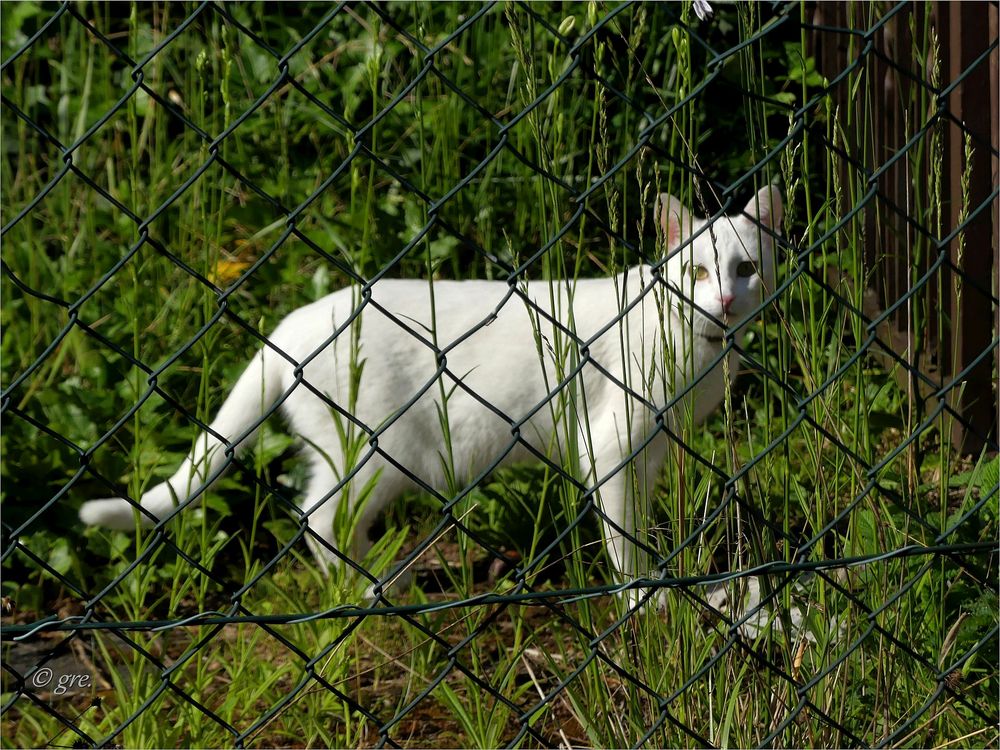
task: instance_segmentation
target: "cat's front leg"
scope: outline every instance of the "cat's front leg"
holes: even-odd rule
[[[651,525],[651,501],[656,478],[662,466],[666,450],[666,441],[664,435],[657,435],[646,445],[639,449],[646,440],[645,430],[636,430],[636,437],[630,440],[628,433],[621,435],[616,428],[608,427],[593,434],[594,453],[582,459],[592,465],[591,479],[596,478],[598,504],[601,510],[602,531],[607,551],[618,581],[624,585],[636,580],[656,576],[653,566],[654,550],[648,545],[647,532]],[[646,596],[647,588],[628,588],[624,593],[630,606],[638,605]],[[609,421],[611,425],[618,425],[617,421]]]

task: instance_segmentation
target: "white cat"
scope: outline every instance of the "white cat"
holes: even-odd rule
[[[631,541],[666,455],[667,438],[656,417],[680,395],[661,422],[676,426],[687,409],[698,424],[719,404],[724,394],[723,327],[744,321],[774,284],[773,234],[781,225],[782,201],[776,188],[764,187],[738,216],[720,218],[708,229],[671,196],[661,195],[656,212],[670,253],[658,279],[649,266],[635,266],[611,278],[526,282],[515,287],[503,281],[377,280],[367,300],[357,287],[342,289],[287,315],[250,363],[194,451],[171,478],[142,495],[140,520],[148,527],[206,488],[230,463],[220,436],[240,450],[251,445],[262,416],[279,403],[292,434],[301,437],[312,474],[301,505],[315,538],[306,538],[323,565],[334,560],[334,520],[338,503],[355,503],[365,487],[371,492],[361,508],[349,555],[360,562],[370,545],[368,529],[378,513],[417,478],[428,487],[445,490],[448,467],[463,486],[491,467],[551,455],[574,444],[556,428],[568,424],[558,405],[570,404],[583,483],[596,488],[609,555],[623,582],[649,573],[647,558]],[[85,523],[134,530],[136,509],[122,498],[85,502],[79,516]],[[351,440],[347,413],[358,421]],[[443,425],[449,431],[451,452],[447,451]]]

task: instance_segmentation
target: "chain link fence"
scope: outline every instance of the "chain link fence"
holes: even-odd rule
[[[3,728],[8,746],[974,746],[997,744],[997,7],[936,5],[480,4],[52,4],[3,4]],[[616,473],[631,476],[654,440],[665,445],[666,464],[630,542],[651,556],[650,572],[620,578],[601,537],[620,529],[575,446],[585,378],[602,367],[593,343],[659,294],[695,302],[669,278],[655,196],[669,191],[701,217],[755,216],[747,200],[772,183],[784,194],[784,222],[773,233],[778,273],[744,332],[728,331],[715,356],[658,406],[643,398],[642,384],[601,369],[602,381],[643,404],[650,429],[626,448]],[[222,464],[178,508],[144,528],[107,532],[76,520],[82,502],[112,495],[137,500],[181,465],[256,349],[284,360],[294,383],[261,412],[250,453],[235,451],[249,433],[220,435]],[[415,485],[383,513],[370,552],[349,555],[365,504],[331,513],[335,544],[317,532],[298,502],[311,472],[280,425],[281,402],[307,390],[322,406],[316,413],[350,450],[321,495],[369,494],[394,471]],[[509,409],[484,397],[456,354],[513,309],[529,311],[540,361],[555,362],[545,399]],[[378,313],[427,359],[427,376],[384,423],[358,413],[357,396],[385,380],[352,321]],[[447,316],[421,321],[395,312],[391,278],[425,279],[429,295],[447,279],[495,280],[503,291],[456,333]],[[560,280],[605,277],[642,262],[645,285],[594,333],[559,315]],[[348,319],[331,321],[322,347],[301,352],[271,334],[287,313],[345,287],[354,289]],[[472,469],[456,463],[448,401],[475,401],[477,420],[501,420],[507,438]],[[429,393],[438,433],[404,435],[406,455],[429,454],[436,481],[394,449],[393,425]],[[710,373],[732,366],[742,373],[704,424],[677,413]],[[310,362],[340,345],[352,353],[346,402],[310,380]],[[528,431],[534,414],[552,413],[554,440],[540,447]],[[359,469],[377,459],[384,471],[361,483]],[[339,561],[324,571],[312,553]]]

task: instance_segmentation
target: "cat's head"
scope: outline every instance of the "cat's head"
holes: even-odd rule
[[[679,200],[668,194],[661,194],[657,202],[657,217],[666,242],[667,251],[664,278],[681,292],[669,294],[670,304],[687,320],[692,320],[695,333],[715,338],[722,334],[714,318],[728,327],[742,320],[758,307],[765,293],[774,289],[775,270],[773,234],[780,232],[783,207],[780,193],[775,186],[766,186],[754,196],[739,215],[721,217],[706,229],[707,220],[694,217]]]

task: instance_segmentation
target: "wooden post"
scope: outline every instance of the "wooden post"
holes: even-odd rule
[[[962,216],[983,205],[998,183],[998,52],[972,66],[998,37],[997,7],[991,3],[934,1],[927,20],[926,6],[916,3],[896,14],[873,37],[877,52],[864,61],[864,86],[870,103],[870,143],[860,145],[849,132],[853,152],[870,170],[879,168],[894,156],[926,119],[928,111],[920,107],[921,86],[930,83],[930,71],[916,63],[914,47],[928,19],[938,38],[942,90],[961,78],[944,103],[950,116],[941,122],[943,237],[959,225]],[[993,205],[982,211],[946,249],[955,270],[947,266],[888,322],[880,336],[898,355],[935,381],[946,383],[970,367],[949,395],[949,404],[960,417],[951,434],[958,451],[977,454],[985,445],[997,446],[1000,403],[997,396],[998,352],[989,350],[1000,325],[1000,310],[994,301],[998,295],[1000,200],[994,200]],[[933,252],[918,260],[915,249],[921,238],[893,206],[916,220],[917,196],[927,195],[930,161],[917,165],[908,154],[879,177],[879,197],[865,209],[866,265],[872,270],[871,297],[882,310],[898,300],[933,259]],[[851,63],[839,33],[816,31],[810,39],[820,71],[830,80]],[[869,27],[864,4],[819,2],[813,13],[817,24],[860,29]],[[900,369],[900,385],[915,399],[925,398],[933,389],[918,384]],[[940,331],[935,314],[914,319],[915,306],[944,313]],[[850,107],[844,84],[834,95],[840,107]],[[965,155],[966,134],[971,135],[973,150],[970,160]],[[967,178],[968,207],[963,204],[963,176]],[[936,226],[924,227],[935,235]]]
[[[995,48],[990,56],[989,68],[990,72],[990,106],[991,120],[990,133],[992,154],[992,186],[1000,185],[1000,114],[1000,49]],[[992,292],[994,297],[1000,297],[1000,195],[993,200],[992,221],[993,259]],[[988,6],[989,20],[989,40],[1000,40],[1000,11],[995,3]],[[1000,441],[1000,386],[994,392],[994,402],[993,417],[994,423],[993,434],[994,440]],[[993,373],[1000,380],[1000,352],[995,351],[992,358]],[[1000,305],[994,305],[994,331],[1000,333]]]
[[[970,68],[990,44],[989,5],[972,2],[956,2],[948,4],[948,81],[953,82],[964,76],[948,97],[948,110],[955,120],[947,126],[950,172],[948,176],[951,228],[958,227],[963,211],[969,214],[987,200],[994,186],[991,130],[996,128],[997,112],[991,108],[990,67],[988,59]],[[950,244],[951,261],[966,277],[955,274],[951,304],[951,376],[960,373],[989,348],[993,338],[992,323],[996,314],[991,299],[995,272],[996,236],[993,231],[992,212],[988,207],[969,223],[963,233],[964,243],[957,238]],[[951,402],[970,429],[956,423],[953,436],[961,452],[979,453],[990,436],[996,442],[997,421],[994,388],[996,377],[996,351],[971,370],[956,389]],[[966,134],[971,138],[973,153],[968,160],[965,154]],[[968,207],[963,206],[963,178],[968,180]]]

